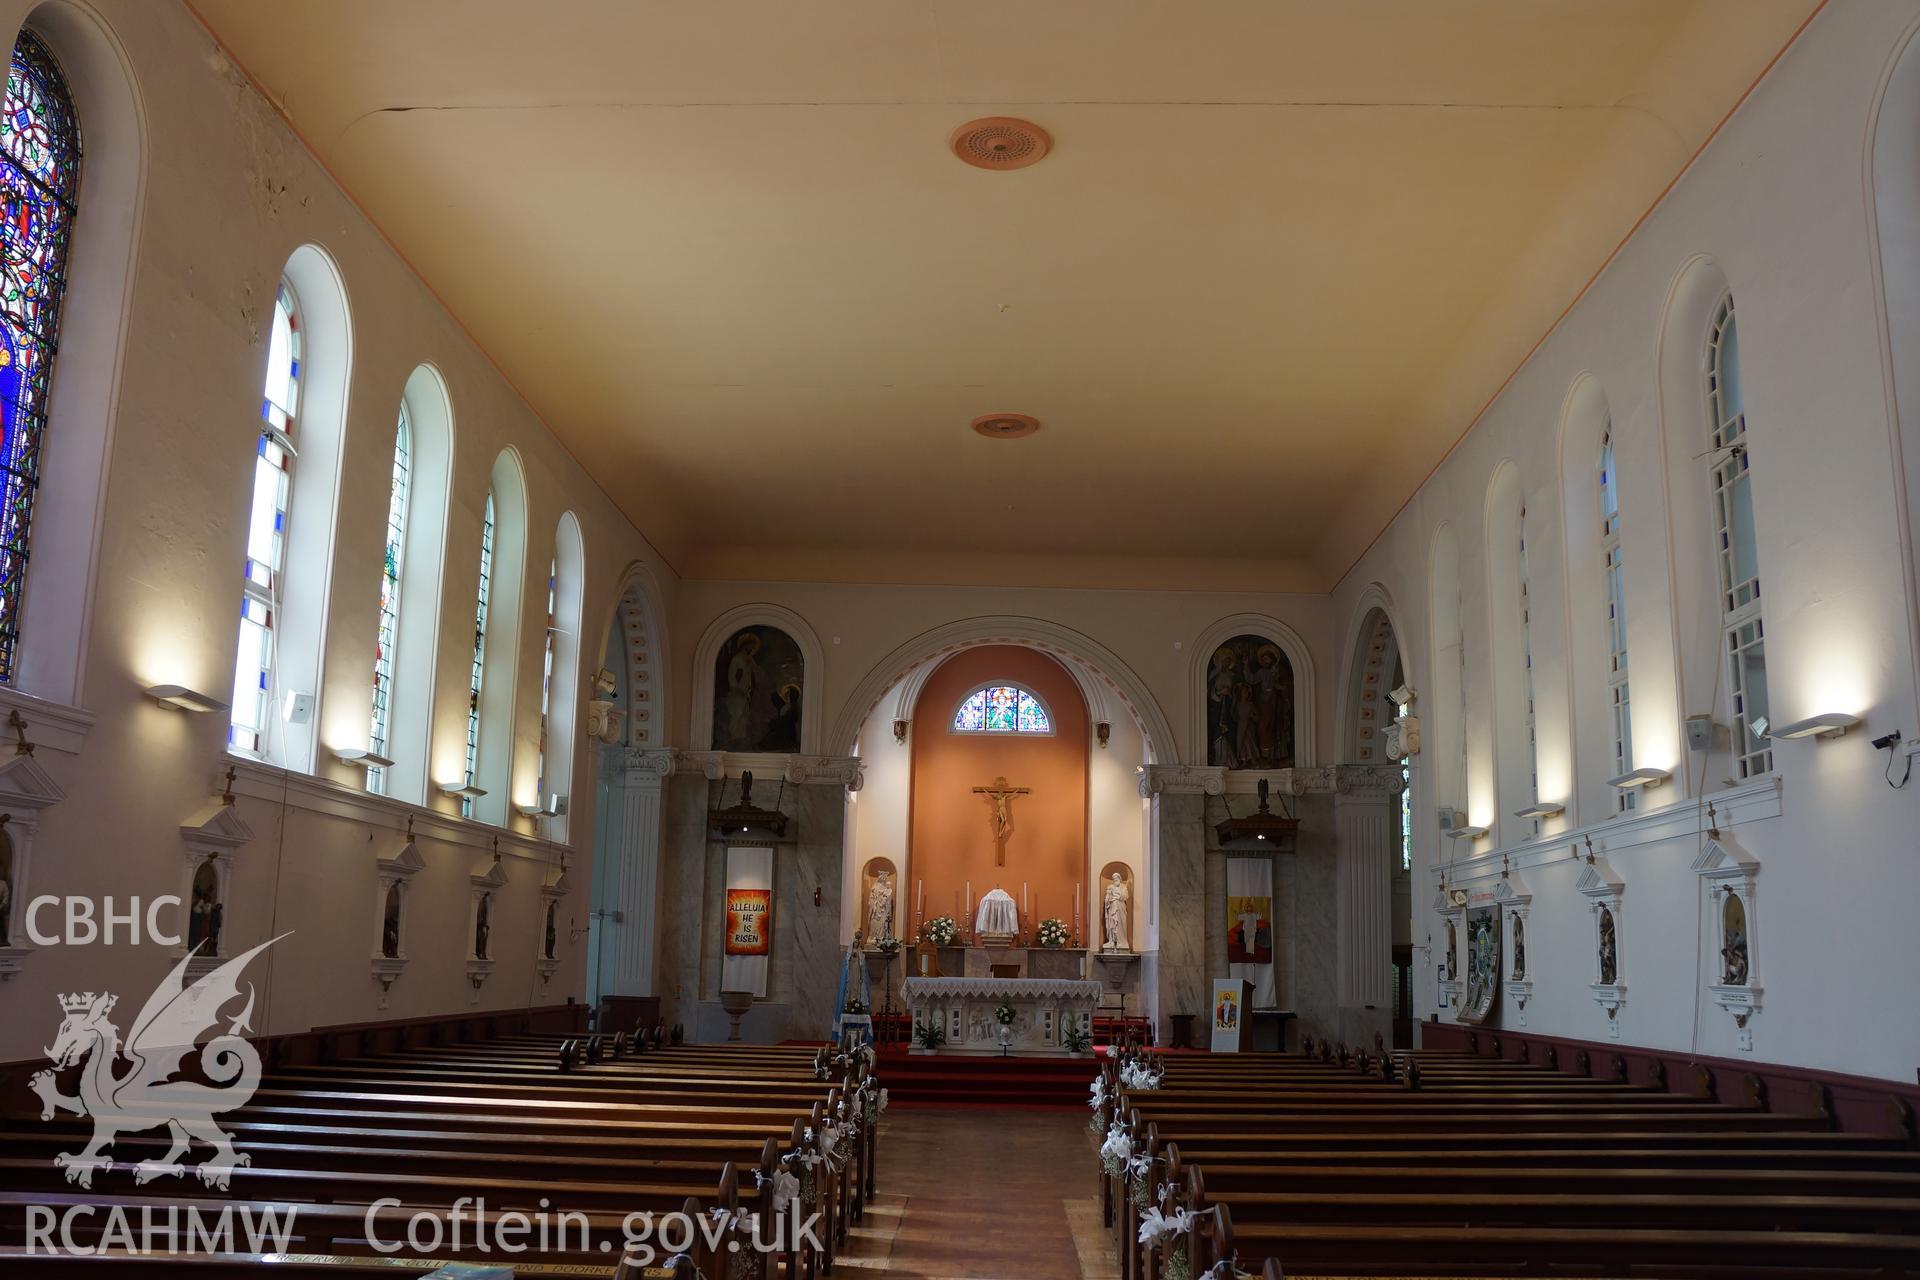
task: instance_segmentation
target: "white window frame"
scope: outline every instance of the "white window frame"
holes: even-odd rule
[[[1728,291],[1716,306],[1705,352],[1705,379],[1711,425],[1710,481],[1717,578],[1720,592],[1723,671],[1727,686],[1732,759],[1740,780],[1772,772],[1772,756],[1766,739],[1752,732],[1753,702],[1768,703],[1765,669],[1765,635],[1757,545],[1752,576],[1735,582],[1735,509],[1743,500],[1750,520],[1753,516],[1751,465],[1743,392],[1734,398],[1737,409],[1730,408],[1726,394],[1730,381],[1737,393],[1737,365],[1730,379],[1720,367],[1730,327],[1738,344],[1737,319],[1732,294]]]
[[[1610,421],[1603,425],[1597,476],[1604,602],[1607,631],[1609,713],[1614,754],[1611,776],[1621,776],[1633,770],[1630,686],[1617,458]],[[1616,790],[1617,812],[1627,812],[1636,808],[1637,796],[1633,789]]]
[[[490,487],[484,504],[479,575],[476,594],[476,614],[465,752],[465,784],[470,790],[477,785],[478,753],[480,738],[480,707],[485,668],[485,650],[488,627],[496,520],[495,495]],[[473,817],[473,795],[462,795],[461,812],[464,817]]]
[[[1531,635],[1531,606],[1526,525],[1527,510],[1522,497],[1517,520],[1518,543],[1517,574],[1518,582],[1519,634],[1523,671],[1523,712],[1529,768],[1529,804],[1537,804],[1539,799],[1538,750],[1535,704],[1535,689]],[[1535,828],[1536,834],[1539,827],[1537,818]]]
[[[246,671],[259,685],[242,682],[243,652],[237,650],[228,743],[232,750],[255,758],[268,758],[277,688],[277,634],[286,593],[285,573],[298,454],[295,444],[303,366],[303,344],[299,300],[290,281],[282,277],[276,289],[270,336],[284,312],[289,332],[288,376],[280,405],[263,380],[261,412],[264,422],[257,432],[247,511],[248,542],[263,499],[260,449],[276,449],[285,461],[274,473],[273,513],[278,518],[267,561],[255,561],[249,545],[243,573],[242,616],[237,644],[244,645],[250,623],[245,615],[248,606],[257,606],[264,616],[257,624],[265,635],[257,668],[250,663]],[[251,741],[239,740],[243,688],[246,700],[255,702],[258,722],[249,730]],[[273,342],[269,337],[267,375],[274,373]],[[265,582],[257,580],[252,565],[263,564]]]
[[[394,686],[400,625],[400,594],[405,572],[407,523],[412,493],[412,433],[409,412],[403,397],[398,412],[384,546],[394,547],[393,587],[390,596],[385,589],[386,565],[383,551],[381,600],[377,619],[376,652],[370,712],[369,749],[378,756],[389,756]],[[367,769],[367,789],[374,794],[386,793],[386,769],[378,766]]]

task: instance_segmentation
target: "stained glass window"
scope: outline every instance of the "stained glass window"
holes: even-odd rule
[[[47,47],[30,32],[22,31],[12,53],[0,126],[0,335],[0,682],[12,681],[51,373],[56,349],[70,235],[75,213],[81,154],[79,130],[65,79]]]
[[[404,400],[398,418],[380,589],[369,746],[374,755],[388,756],[394,662],[398,620],[397,609],[411,478],[411,426]],[[385,769],[368,769],[368,790],[383,792]]]
[[[998,685],[978,689],[962,702],[951,725],[954,732],[1046,734],[1052,732],[1049,714],[1044,706],[1034,694],[1020,686]]]
[[[465,754],[465,783],[470,787],[475,785],[479,736],[480,701],[485,657],[485,648],[495,528],[494,494],[489,490],[484,507],[480,567],[477,595],[475,633],[471,671]],[[470,817],[473,809],[473,797],[462,797],[462,814]]]
[[[285,587],[281,580],[291,497],[302,338],[297,306],[290,287],[283,279],[277,290],[271,320],[261,414],[265,424],[257,439],[249,519],[229,739],[231,747],[248,752],[264,751],[273,684],[274,632]]]

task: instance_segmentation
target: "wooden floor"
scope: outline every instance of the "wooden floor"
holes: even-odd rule
[[[835,1265],[856,1277],[876,1272],[922,1280],[1117,1280],[1118,1268],[1110,1233],[1102,1231],[1087,1116],[1064,1111],[890,1110],[882,1124],[880,1181],[886,1192],[875,1199]]]

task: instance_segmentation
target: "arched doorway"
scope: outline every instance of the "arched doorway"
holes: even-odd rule
[[[665,764],[661,756],[656,709],[664,704],[659,657],[662,641],[653,591],[642,569],[630,570],[600,636],[600,662],[588,683],[587,749],[596,752],[594,867],[589,916],[587,1000],[598,1011],[611,1000],[626,1003],[656,996],[662,795]]]
[[[1384,941],[1389,962],[1392,1041],[1395,1048],[1412,1048],[1412,868],[1413,756],[1407,748],[1417,746],[1417,720],[1402,720],[1401,714],[1412,710],[1403,650],[1383,592],[1371,587],[1364,598],[1351,664],[1341,747],[1343,757],[1360,764],[1399,767],[1402,786],[1390,802],[1378,847],[1353,851],[1361,864],[1350,869],[1342,883],[1352,882],[1354,904],[1372,916],[1375,896],[1364,888],[1384,874],[1388,893],[1380,905],[1386,917],[1358,930],[1369,946]],[[1373,959],[1343,954],[1347,970],[1340,975],[1344,1001],[1369,1002]]]

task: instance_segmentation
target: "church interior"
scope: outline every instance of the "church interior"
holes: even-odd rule
[[[0,1274],[85,1280],[371,1274],[814,1280],[836,1269],[940,1280],[1231,1280],[1235,1277],[1920,1277],[1920,1019],[1912,920],[1920,885],[1920,0],[1060,0],[679,4],[655,0],[0,0],[11,48],[0,152]]]

